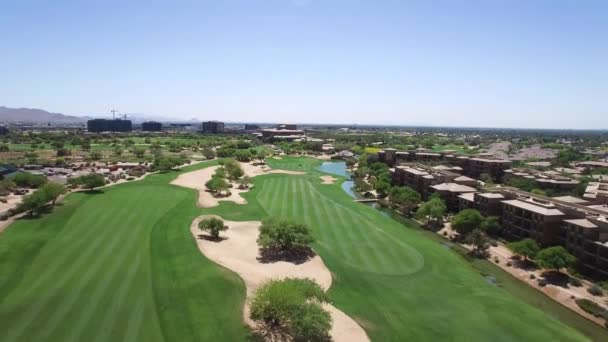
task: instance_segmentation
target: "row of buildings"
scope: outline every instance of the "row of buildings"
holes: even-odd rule
[[[121,119],[93,119],[87,121],[87,131],[95,133],[110,132],[129,132],[133,131],[133,125],[131,120]],[[144,131],[155,132],[159,132],[163,130],[163,127],[162,123],[153,121],[148,121],[141,124],[141,129]]]
[[[476,177],[485,173],[499,180],[509,176],[510,162],[506,160],[498,160],[492,163],[491,159],[449,156],[424,153],[398,152],[389,149],[379,152],[380,160],[392,162],[391,175],[393,184],[413,188],[426,198],[435,193],[441,197],[450,211],[455,211],[471,208],[477,209],[485,216],[495,216],[500,218],[505,237],[515,240],[531,238],[543,246],[562,245],[578,258],[580,271],[599,277],[608,277],[608,183],[598,182],[589,183],[585,197],[581,198],[570,196],[546,197],[511,188],[497,187],[492,192],[480,190]],[[447,165],[426,165],[428,160],[443,162]]]

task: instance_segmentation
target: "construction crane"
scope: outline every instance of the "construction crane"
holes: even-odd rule
[[[124,114],[119,115],[120,118],[121,116],[123,120],[127,120],[127,116],[128,116],[126,113]]]
[[[109,112],[111,112],[113,116],[113,121],[115,118],[115,116],[117,112],[117,110],[113,109]]]

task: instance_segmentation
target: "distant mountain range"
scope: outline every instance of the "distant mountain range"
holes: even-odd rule
[[[59,113],[52,113],[41,109],[23,108],[11,108],[3,106],[0,106],[0,122],[9,122],[13,123],[17,122],[28,123],[60,123],[64,124],[69,123],[83,123],[92,118],[111,118],[111,114],[88,116],[72,116]],[[196,119],[186,120],[178,120],[156,115],[134,113],[132,114],[128,114],[127,118],[135,123],[139,123],[150,120],[165,122],[196,122],[200,121]]]
[[[58,113],[51,113],[41,109],[23,108],[11,108],[0,106],[0,122],[16,122],[39,123],[43,122],[58,123],[77,123],[84,122],[89,119],[89,117],[71,116]]]

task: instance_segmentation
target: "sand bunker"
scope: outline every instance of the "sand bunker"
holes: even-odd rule
[[[246,200],[239,194],[248,190],[241,190],[234,187],[230,189],[231,195],[226,197],[215,197],[205,188],[205,183],[210,180],[216,169],[221,166],[214,166],[181,174],[174,180],[170,183],[172,184],[197,190],[199,192],[198,205],[203,208],[209,208],[218,206],[220,201],[231,201],[240,204],[247,204]]]
[[[240,190],[235,186],[230,189],[231,195],[224,197],[215,197],[205,188],[205,183],[210,180],[218,166],[213,166],[202,169],[181,174],[176,179],[171,182],[171,184],[189,188],[197,190],[199,193],[198,206],[204,208],[209,208],[218,206],[220,201],[231,201],[238,204],[247,204],[246,200],[240,194],[249,190],[247,189]],[[303,172],[276,169],[272,169],[266,165],[255,165],[248,163],[240,163],[246,175],[252,177],[267,174],[280,173],[284,174],[301,175],[306,174]]]
[[[263,263],[258,260],[259,253],[257,241],[260,222],[255,221],[243,222],[223,221],[230,229],[220,235],[225,239],[217,242],[203,238],[204,234],[198,229],[198,223],[203,219],[212,216],[203,216],[194,220],[191,226],[191,231],[201,252],[207,257],[217,263],[239,274],[246,284],[247,298],[244,309],[244,320],[249,326],[256,328],[255,324],[249,317],[249,301],[256,289],[262,284],[271,279],[296,278],[309,278],[317,282],[325,291],[330,287],[332,279],[331,274],[319,256],[315,256],[304,263],[297,264],[281,261],[270,263]],[[324,308],[330,313],[333,323],[330,333],[334,341],[355,342],[365,342],[369,340],[364,330],[351,318],[330,304],[324,304]]]
[[[330,175],[323,175],[325,176],[320,176],[322,185],[323,184],[334,184],[337,179]]]
[[[253,177],[266,174],[281,174],[300,175],[304,175],[305,172],[298,171],[294,171],[278,169],[271,169],[268,165],[264,164],[255,165],[251,163],[247,163],[241,162],[240,164],[244,171],[249,177]]]

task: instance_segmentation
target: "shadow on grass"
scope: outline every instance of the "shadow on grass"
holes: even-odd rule
[[[309,247],[302,247],[300,248],[294,248],[286,250],[281,249],[277,248],[260,248],[260,255],[257,259],[262,263],[272,263],[276,262],[281,261],[289,262],[297,265],[305,262],[309,260],[317,254]]]
[[[87,195],[97,195],[105,193],[102,190],[98,189],[92,189],[94,190],[89,190],[83,191],[81,192]]]

